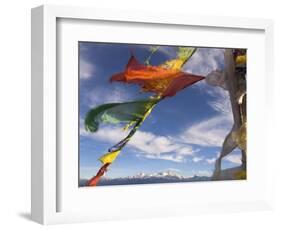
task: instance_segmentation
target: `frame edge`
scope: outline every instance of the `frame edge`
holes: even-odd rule
[[[42,5],[31,10],[31,219],[39,223],[44,224],[44,200],[43,171],[44,167],[43,154],[43,69],[43,47],[44,41],[43,37],[44,9]]]

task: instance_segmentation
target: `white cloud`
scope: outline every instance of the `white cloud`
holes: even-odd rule
[[[208,158],[210,159],[205,159],[208,164],[214,164],[216,160],[216,158]]]
[[[227,156],[223,159],[225,160],[235,164],[241,164],[241,155],[237,154],[232,154]]]
[[[168,152],[172,151],[175,147],[169,140],[167,137],[161,136],[156,136],[153,134],[149,132],[138,131],[135,135],[131,140],[130,144],[134,146],[141,151],[151,154],[157,154],[163,152]]]
[[[197,50],[191,58],[185,65],[184,67],[184,71],[205,76],[212,71],[218,69],[223,65],[224,59],[224,49],[204,48],[198,48]]]
[[[197,149],[194,149],[190,146],[186,145],[185,146],[177,150],[177,153],[181,155],[193,155],[201,150]]]
[[[182,172],[182,170],[175,168],[168,168],[162,171],[169,171]]]
[[[140,150],[141,151],[151,154],[165,153],[169,153],[172,152],[182,156],[191,155],[195,152],[194,151],[192,147],[187,145],[174,142],[174,140],[170,138],[169,137],[156,135],[150,132],[138,131],[135,135],[131,140],[129,144],[134,146]]]
[[[185,162],[185,158],[183,156],[179,155],[165,154],[166,155],[162,154],[138,154],[137,156],[141,157],[145,157],[146,158],[151,159],[166,160],[180,163],[183,162]]]
[[[207,93],[216,99],[214,100],[212,100],[207,103],[212,107],[212,109],[216,111],[220,114],[224,116],[229,122],[233,120],[232,113],[232,111],[229,96],[228,92],[220,88],[216,88],[216,90],[214,91],[210,91]]]
[[[194,144],[207,147],[219,147],[221,146],[226,135],[229,130],[230,129],[228,129],[224,127],[219,127],[219,126],[222,122],[223,117],[219,116],[218,117],[214,117],[195,124],[188,128],[181,136],[182,141],[190,144]]]
[[[114,144],[118,142],[123,138],[121,137],[125,137],[128,133],[127,131],[123,131],[123,129],[119,127],[118,128],[114,127],[103,127],[99,129],[96,133],[92,133],[88,132],[82,127],[80,127],[80,135],[86,137],[90,137],[93,139],[100,141],[102,141]]]
[[[232,113],[231,108],[228,92],[221,89],[217,87],[211,90],[210,87],[206,87],[205,90],[212,100],[209,100],[208,104],[213,110],[217,112],[217,115],[207,118],[196,123],[186,128],[187,129],[180,134],[180,139],[184,142],[190,144],[195,144],[200,146],[217,147],[221,147],[225,137],[230,130],[233,123]],[[203,84],[199,87],[205,87]]]
[[[101,104],[110,103],[123,102],[132,100],[133,97],[126,90],[126,88],[118,86],[119,85],[110,85],[106,88],[104,88],[98,87],[94,88],[86,95],[87,102],[86,104],[91,108]]]
[[[195,164],[196,163],[201,161],[205,158],[201,157],[193,157],[192,160]]]
[[[180,143],[175,141],[169,137],[156,135],[150,132],[138,131],[128,144],[136,149],[140,152],[140,156],[147,158],[154,159],[160,159],[173,161],[178,162],[185,162],[186,157],[194,155],[198,150],[194,149],[189,145]]]
[[[157,135],[147,132],[139,130],[136,133],[128,143],[128,147],[132,148],[133,150],[138,152],[137,156],[152,159],[159,159],[172,161],[177,162],[185,162],[186,158],[193,155],[200,150],[194,149],[190,146],[186,144],[175,142],[170,138],[165,136]],[[96,140],[107,142],[111,144],[115,144],[117,143],[128,134],[128,131],[124,131],[119,127],[101,127],[96,133],[92,134],[85,131],[83,127],[80,130],[80,135],[90,137]]]
[[[94,67],[93,63],[91,63],[82,58],[80,58],[80,67],[79,65],[80,71],[80,79],[84,80],[88,79],[92,77],[95,71],[95,67]]]

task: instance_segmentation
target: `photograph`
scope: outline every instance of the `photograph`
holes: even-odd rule
[[[172,183],[225,181],[230,180],[247,180],[247,118],[246,103],[247,91],[246,87],[247,71],[247,49],[231,47],[202,47],[150,44],[108,43],[89,41],[79,41],[77,45],[78,53],[78,71],[77,76],[79,96],[79,120],[77,121],[79,130],[78,179],[78,187]]]

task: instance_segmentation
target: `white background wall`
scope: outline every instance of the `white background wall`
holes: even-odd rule
[[[281,72],[279,68],[281,59],[278,51],[281,52],[280,46],[281,36],[281,18],[279,1],[255,1],[235,0],[231,1],[221,0],[198,0],[194,1],[184,0],[163,0],[159,1],[145,0],[140,1],[124,0],[52,0],[47,1],[25,0],[7,0],[1,2],[0,13],[0,32],[0,55],[1,59],[0,66],[0,100],[1,104],[0,119],[0,184],[0,229],[38,229],[42,226],[29,221],[30,197],[30,8],[43,4],[79,5],[121,9],[153,11],[194,14],[201,15],[217,15],[251,17],[271,18],[275,20],[275,76],[280,76]],[[274,155],[277,182],[275,186],[275,210],[268,212],[240,213],[234,214],[191,216],[179,218],[120,221],[70,225],[50,226],[46,228],[59,229],[124,229],[214,229],[281,229],[281,184],[280,175],[281,151],[278,144],[280,140],[280,121],[274,135],[277,142]],[[275,83],[277,93],[276,97],[281,99],[281,82],[279,77]],[[280,106],[276,110],[276,118],[281,117]]]

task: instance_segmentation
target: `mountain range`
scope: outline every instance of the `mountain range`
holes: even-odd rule
[[[208,181],[212,178],[205,176],[199,176],[195,175],[191,177],[187,177],[180,174],[174,171],[170,170],[166,171],[156,173],[148,174],[144,173],[140,173],[134,176],[124,177],[112,178],[102,177],[98,185],[100,186],[111,185],[120,185],[139,184],[145,184],[166,183],[170,183],[189,182],[204,181]],[[79,183],[80,188],[81,187],[86,186],[87,180],[85,179],[81,179]]]

